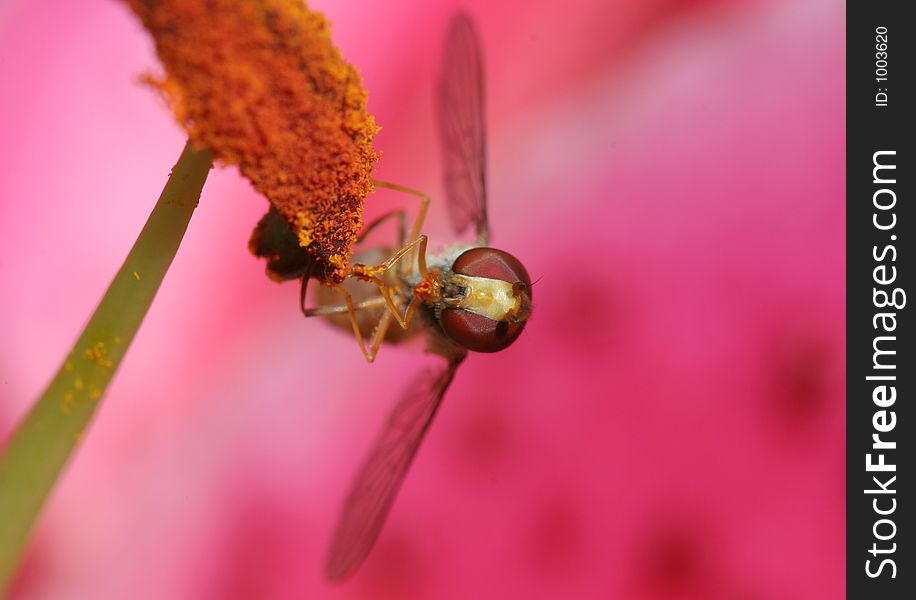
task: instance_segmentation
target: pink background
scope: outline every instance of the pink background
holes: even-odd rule
[[[375,365],[366,364],[351,338],[297,313],[295,284],[274,285],[246,250],[246,239],[267,204],[231,169],[213,171],[180,253],[81,447],[42,518],[14,597],[19,599],[108,598],[415,598],[832,599],[844,595],[844,224],[844,4],[822,1],[508,0],[465,4],[478,19],[488,67],[491,219],[495,243],[522,258],[537,283],[534,316],[521,340],[501,355],[473,355],[462,368],[400,495],[378,545],[354,580],[331,587],[320,578],[323,554],[347,484],[397,393],[424,360],[415,347],[385,349]],[[156,65],[151,42],[125,7],[110,0],[8,0],[0,4],[0,434],[3,439],[48,382],[136,237],[183,143],[182,133],[138,76]],[[384,2],[314,0],[333,22],[335,42],[364,75],[381,132],[378,176],[442,195],[431,99],[446,23],[455,6],[419,0]],[[442,203],[434,203],[428,231],[434,244],[451,241]],[[386,190],[371,197],[369,214],[413,201]]]

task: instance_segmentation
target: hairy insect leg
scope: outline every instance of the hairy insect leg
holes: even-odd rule
[[[428,239],[427,235],[419,235],[392,255],[387,261],[373,268],[380,270],[381,274],[389,269],[403,257],[416,247],[418,247],[418,265],[421,277],[427,274],[426,254]]]
[[[413,195],[420,199],[420,207],[411,229],[409,238],[402,237],[399,241],[399,246],[404,246],[407,239],[417,239],[420,235],[428,210],[430,202],[429,196],[415,189],[388,182],[378,180],[374,180],[375,186],[385,188]],[[401,275],[408,275],[405,271],[405,266],[400,266]],[[425,274],[425,270],[421,270],[421,274]],[[425,263],[425,255],[423,258]]]
[[[403,246],[406,242],[406,237],[407,233],[406,228],[406,211],[402,209],[396,209],[383,214],[364,227],[357,238],[356,243],[361,244],[370,233],[385,222],[393,218],[398,218],[398,238],[397,243],[398,247]]]
[[[349,315],[354,335],[366,360],[371,363],[374,362],[379,345],[380,347],[381,339],[376,346],[375,334],[373,337],[373,344],[371,350],[366,348],[365,342],[362,335],[356,315],[358,305],[354,303],[350,294],[342,286],[338,285],[333,287],[343,298]],[[390,313],[385,313],[380,321],[380,326],[385,319],[385,317]],[[378,325],[375,333],[378,334]],[[384,332],[381,337],[384,338]]]
[[[404,234],[404,228],[406,217],[403,213],[398,216],[400,221],[399,240],[400,249],[384,263],[373,268],[376,273],[372,280],[377,285],[391,312],[402,328],[407,329],[414,311],[421,302],[415,297],[408,306],[402,318],[399,313],[392,298],[394,291],[380,277],[407,254],[417,247],[417,258],[416,263],[420,276],[425,276],[428,272],[426,259],[427,237],[420,234],[428,212],[430,201],[429,196],[415,189],[389,182],[374,179],[375,186],[413,195],[420,199],[420,207],[411,229],[410,238],[413,242],[407,243]],[[414,262],[411,260],[399,262],[399,275],[403,278],[413,274]],[[380,224],[380,222],[394,215],[394,211],[379,218],[369,226],[370,230]]]
[[[346,305],[337,305],[333,306],[327,306],[303,309],[306,317],[325,316],[329,316],[348,312],[351,309]],[[385,299],[381,297],[377,297],[353,304],[353,308],[356,312],[363,310],[381,307],[386,305]]]
[[[302,278],[300,290],[300,308],[304,316],[308,317],[321,316],[327,316],[347,312],[351,309],[347,305],[325,306],[309,308],[305,307],[308,283],[310,278],[308,274]],[[385,299],[381,297],[372,298],[353,304],[353,309],[356,311],[379,307],[386,304]]]
[[[299,302],[302,313],[307,317],[311,316],[309,310],[305,307],[307,287],[313,271],[313,265],[311,265],[301,279],[300,293]]]
[[[344,297],[344,305],[324,306],[309,308],[305,306],[306,291],[308,278],[303,278],[300,294],[300,307],[305,317],[326,316],[348,313],[353,327],[354,334],[367,361],[373,362],[389,328],[392,314],[385,310],[374,331],[369,350],[367,351],[356,316],[356,312],[364,310],[386,306],[386,299],[381,296],[354,303],[350,294],[340,286],[332,287]]]
[[[428,272],[426,260],[426,254],[428,239],[424,234],[420,236],[401,248],[384,263],[365,269],[368,279],[377,285],[389,309],[402,328],[406,330],[409,326],[411,316],[421,301],[416,297],[412,299],[402,318],[394,302],[393,296],[396,291],[381,279],[381,276],[402,258],[409,253],[416,247],[418,251],[418,265],[421,276],[425,276]]]
[[[372,340],[370,346],[370,353],[373,358],[377,355],[379,349],[386,335],[391,323],[392,312],[385,312],[380,319],[373,334]]]

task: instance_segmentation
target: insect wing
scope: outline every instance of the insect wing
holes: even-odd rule
[[[334,533],[325,570],[328,579],[341,580],[352,574],[365,558],[377,539],[397,493],[420,444],[436,413],[444,394],[452,380],[460,360],[449,362],[442,368],[422,371],[409,387],[390,415],[370,454],[363,465],[349,494]]]
[[[474,24],[467,15],[459,14],[453,18],[449,29],[439,89],[438,117],[445,163],[445,182],[449,213],[455,230],[461,234],[470,223],[474,225],[481,243],[486,244],[489,236],[486,201],[486,133],[484,111],[484,84],[481,49]]]

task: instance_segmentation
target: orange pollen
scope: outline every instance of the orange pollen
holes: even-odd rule
[[[370,266],[358,263],[352,265],[349,274],[358,279],[364,281],[373,281],[380,278],[384,273],[386,269],[382,266]]]
[[[424,301],[431,301],[436,299],[440,294],[441,287],[440,278],[441,274],[438,269],[433,269],[428,272],[417,284],[414,289],[414,295]]]
[[[237,166],[289,225],[299,244],[313,257],[326,284],[343,281],[361,223],[362,202],[373,187],[371,173],[378,156],[371,143],[379,128],[366,108],[366,94],[357,70],[345,61],[332,43],[329,24],[322,15],[307,8],[301,0],[126,0],[152,35],[166,76],[149,80],[158,88],[195,145],[209,148],[220,162]]]

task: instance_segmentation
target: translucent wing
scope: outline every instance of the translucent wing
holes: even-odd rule
[[[444,155],[445,181],[449,213],[454,227],[460,234],[472,223],[481,242],[486,244],[489,235],[486,202],[486,134],[484,112],[484,83],[481,51],[475,27],[467,15],[459,14],[453,18],[449,29],[439,89],[438,117]]]
[[[413,381],[390,415],[374,447],[362,467],[350,492],[335,530],[325,568],[328,579],[341,580],[352,574],[365,558],[377,539],[389,511],[411,463],[461,360],[457,359],[438,369],[425,370]]]

